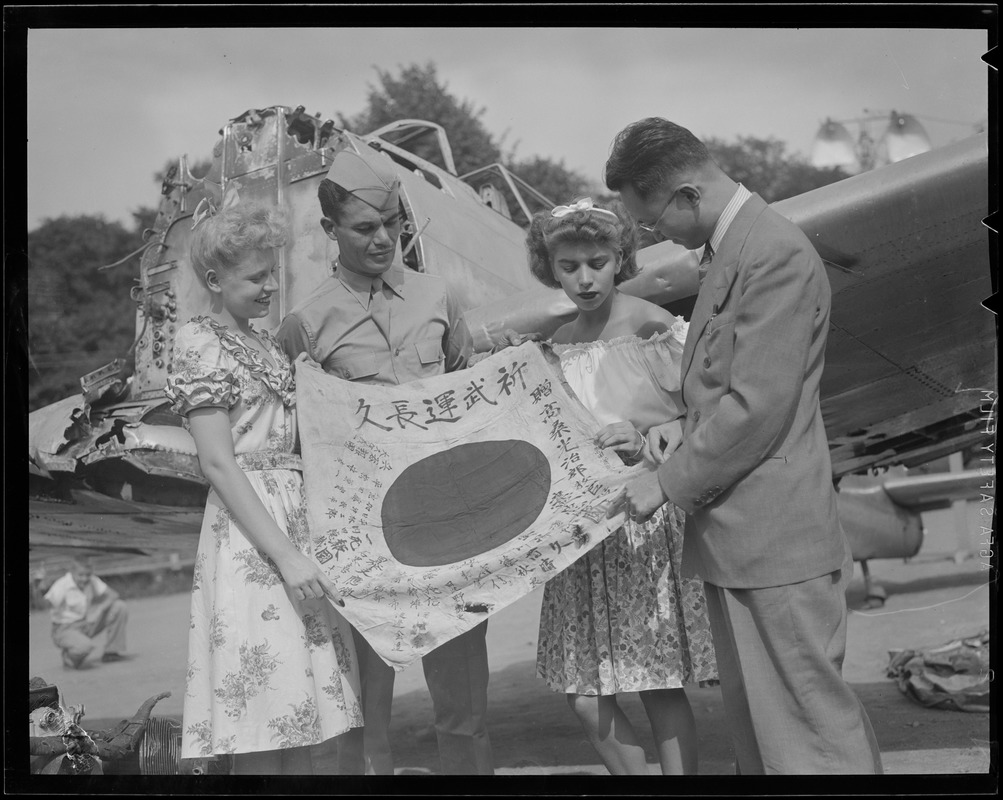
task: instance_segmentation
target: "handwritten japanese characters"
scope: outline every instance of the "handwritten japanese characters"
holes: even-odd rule
[[[598,425],[565,385],[556,359],[534,342],[493,355],[467,370],[399,386],[375,386],[345,381],[310,367],[297,372],[297,393],[308,510],[316,557],[344,597],[343,614],[362,632],[385,661],[398,670],[544,583],[613,531],[623,520],[606,518],[607,505],[615,493],[604,481],[621,468],[618,460],[607,455],[593,441]]]

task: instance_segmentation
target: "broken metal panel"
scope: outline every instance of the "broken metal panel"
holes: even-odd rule
[[[53,478],[60,473],[84,477],[95,469],[114,462],[127,464],[147,475],[173,478],[199,485],[207,485],[199,467],[194,441],[188,431],[179,424],[164,424],[165,411],[161,400],[129,402],[94,410],[84,402],[81,396],[75,396],[31,413],[29,417],[30,458],[42,471],[43,476]],[[157,423],[142,422],[155,411]]]
[[[208,312],[208,300],[203,286],[190,265],[189,252],[193,211],[201,200],[208,198],[218,205],[225,189],[235,187],[243,201],[277,202],[282,199],[282,187],[278,177],[281,167],[284,177],[292,160],[294,175],[323,171],[323,155],[315,150],[320,126],[303,125],[302,115],[282,108],[249,111],[231,121],[222,132],[222,138],[214,149],[213,164],[205,179],[173,182],[168,186],[152,233],[162,244],[146,252],[141,262],[141,296],[137,323],[136,374],[133,396],[144,399],[162,398],[167,377],[173,369],[175,334],[190,317]],[[287,132],[286,113],[297,123],[294,133]],[[280,301],[272,313],[277,318],[282,311],[284,292],[280,292]],[[279,320],[264,320],[264,327],[274,328]],[[305,144],[299,140],[305,131],[309,141]]]
[[[74,446],[73,450],[84,475],[109,462],[119,461],[135,468],[147,475],[157,477],[169,477],[197,484],[208,485],[200,469],[193,439],[186,430],[162,425],[147,425],[142,423],[113,430],[111,435],[92,436]]]
[[[80,382],[84,400],[91,405],[104,401],[113,401],[122,397],[128,388],[128,376],[126,372],[126,363],[125,359],[117,358],[104,366],[81,377]]]
[[[73,395],[30,413],[28,419],[29,460],[43,474],[50,472],[73,472],[76,467],[76,459],[65,452],[74,435],[72,431],[84,422],[82,418],[86,406],[81,395]]]

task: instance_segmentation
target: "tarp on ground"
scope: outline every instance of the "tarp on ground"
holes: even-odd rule
[[[528,343],[502,351],[462,371],[396,386],[377,386],[341,380],[312,365],[297,365],[297,399],[307,505],[315,555],[346,601],[342,612],[388,664],[400,670],[439,645],[468,630],[553,577],[622,524],[623,513],[607,520],[606,507],[619,490],[610,487],[625,468],[593,442],[599,425],[565,384],[557,357],[544,345]]]
[[[915,650],[911,649],[890,652],[890,661],[886,673],[888,677],[895,678],[899,688],[907,697],[925,707],[972,712],[988,713],[990,709],[990,686],[992,678],[989,649],[990,635],[987,628],[978,633],[952,641],[940,646]]]

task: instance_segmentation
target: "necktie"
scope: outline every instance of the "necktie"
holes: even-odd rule
[[[706,276],[714,254],[709,241],[705,246],[698,268],[698,277],[701,284]]]
[[[369,310],[374,322],[389,343],[390,339],[389,331],[390,325],[390,305],[384,290],[384,282],[382,278],[376,277],[372,282]]]

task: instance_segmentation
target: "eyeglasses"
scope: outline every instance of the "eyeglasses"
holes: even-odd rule
[[[651,233],[656,233],[658,224],[668,209],[678,190],[678,189],[671,194],[662,211],[653,223],[648,224],[637,221],[637,226],[644,231]]]

